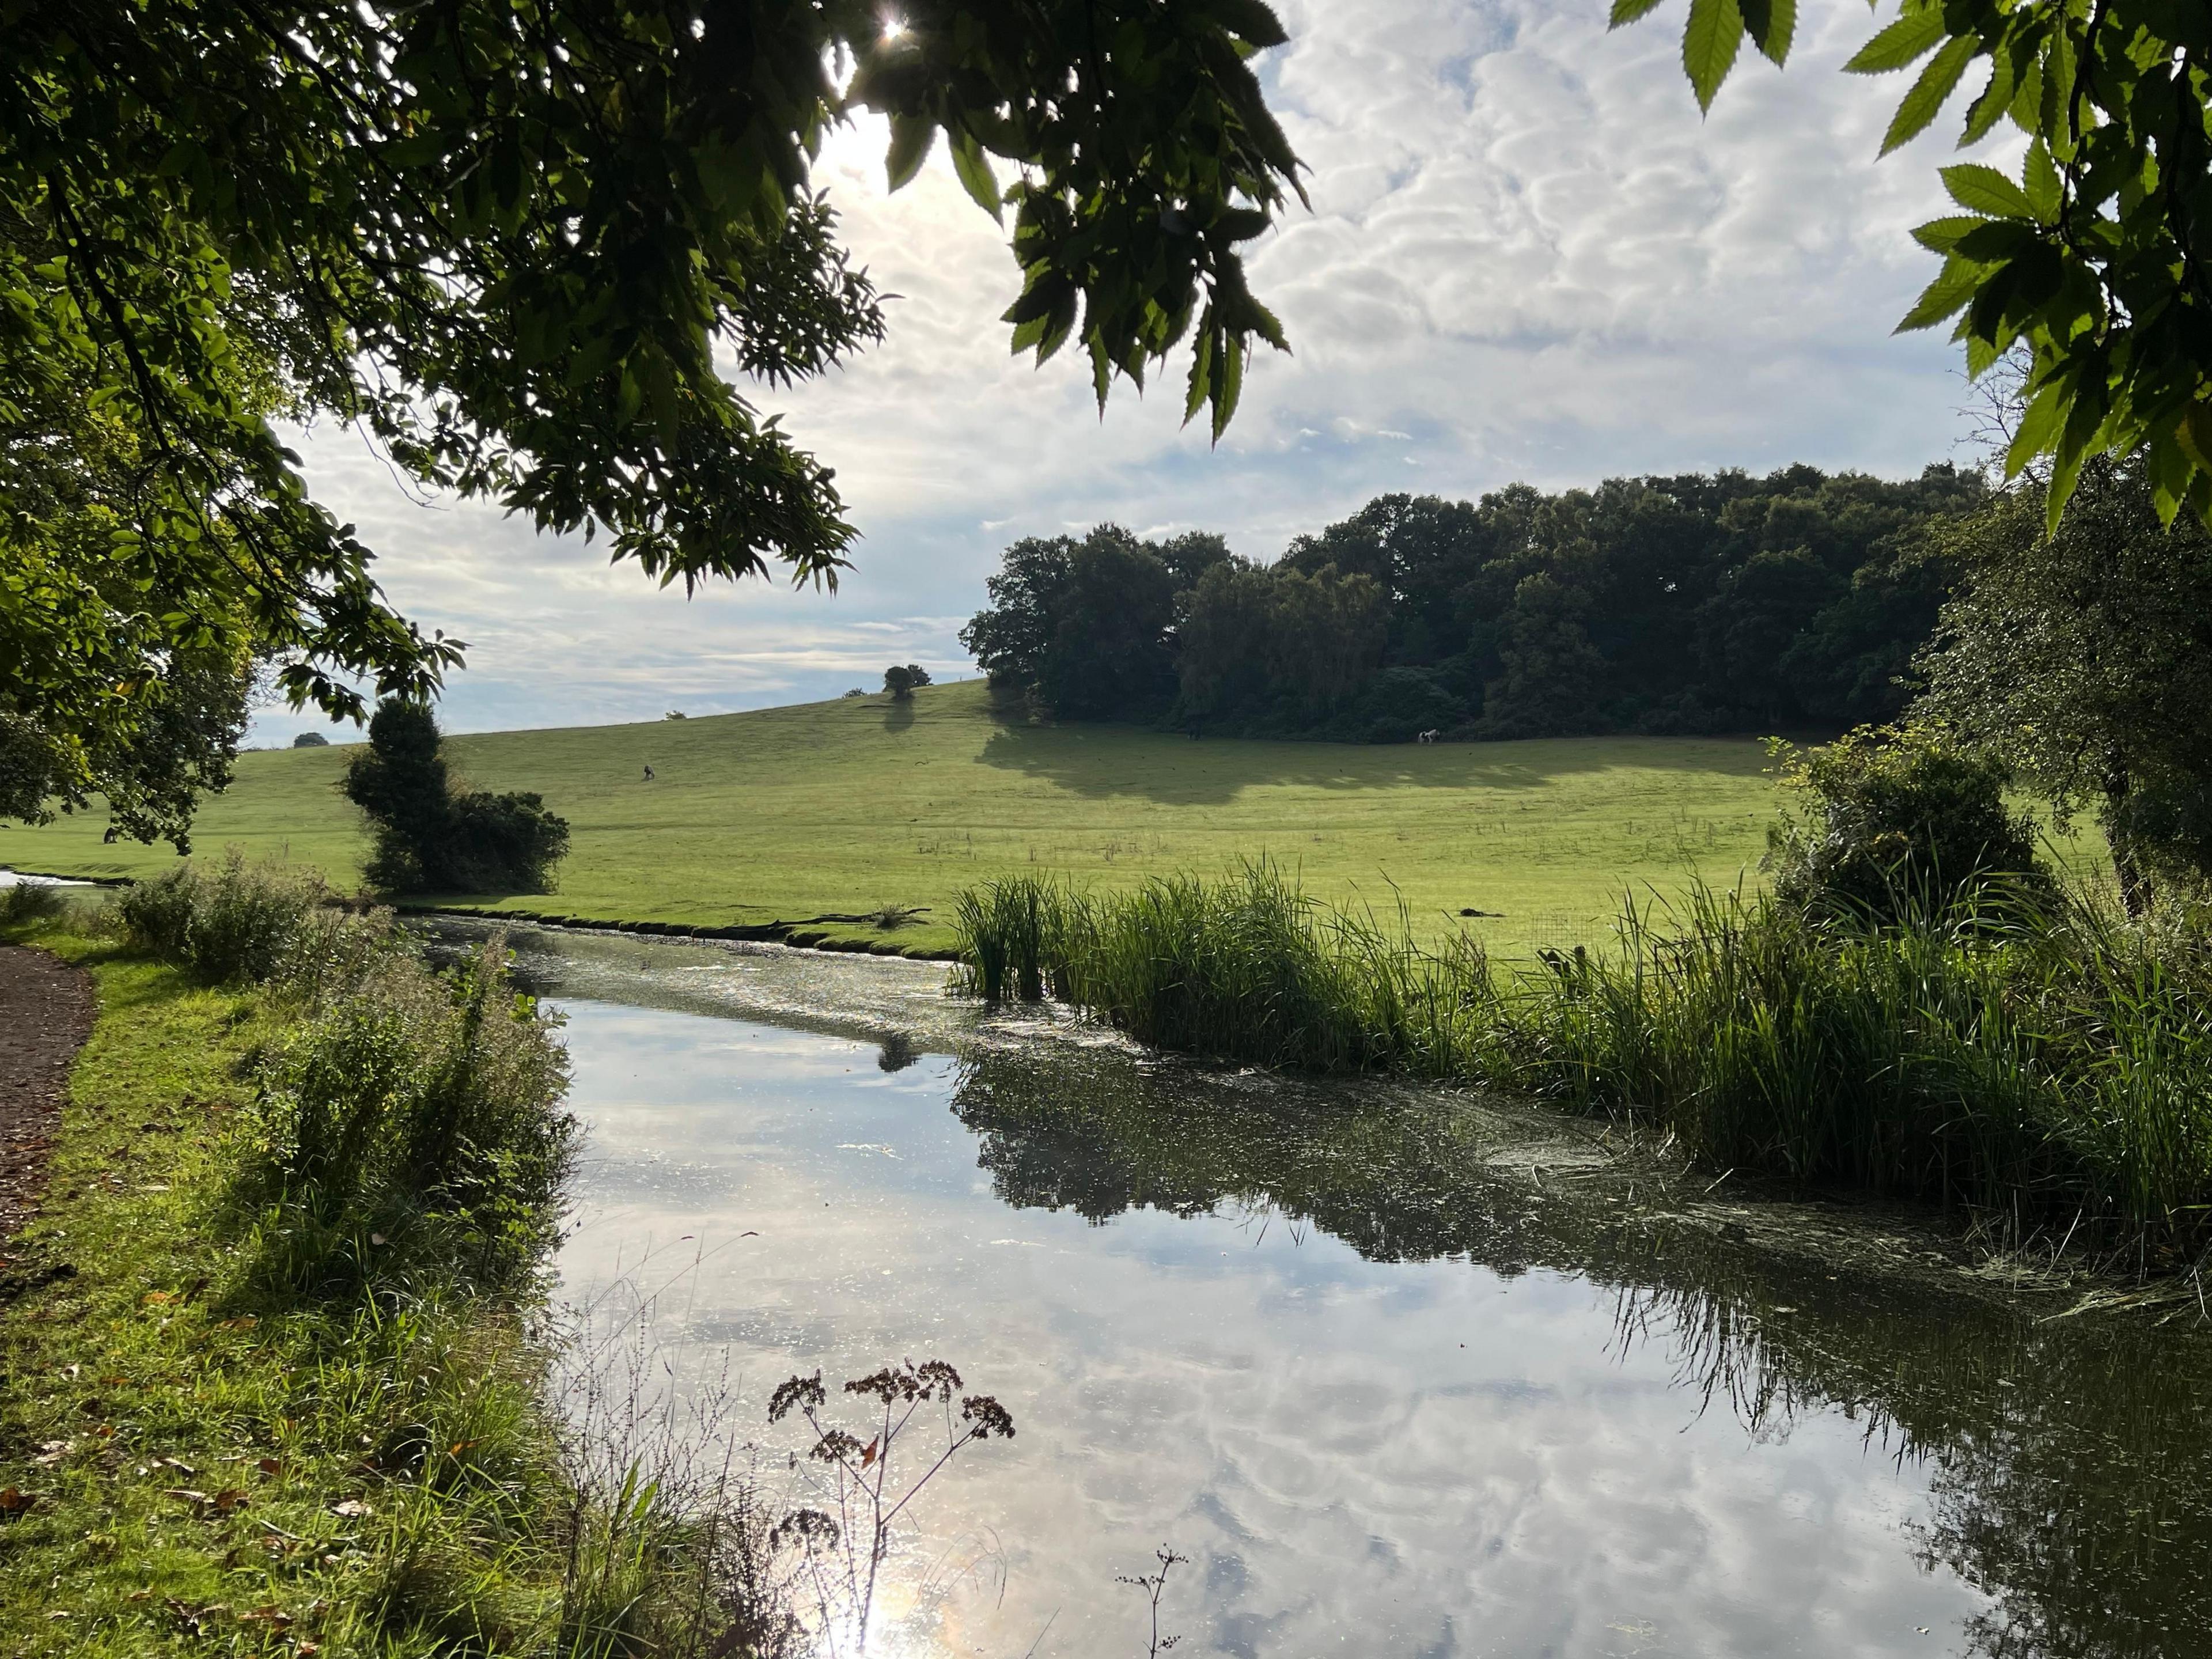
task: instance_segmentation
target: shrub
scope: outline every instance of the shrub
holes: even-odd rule
[[[1784,782],[1808,800],[1802,815],[1788,815],[1770,834],[1769,865],[1778,899],[1809,912],[1887,923],[1920,915],[1937,915],[1984,896],[1994,884],[2038,893],[2049,891],[2048,878],[2034,852],[2033,822],[2007,807],[2003,794],[2009,776],[2002,761],[1960,744],[1938,727],[1911,726],[1901,728],[1862,727],[1828,745],[1804,752],[1774,744]]]
[[[61,890],[51,884],[18,880],[0,890],[0,925],[35,923],[51,921],[61,915],[68,905]]]
[[[321,877],[313,872],[271,863],[249,866],[235,847],[211,873],[196,862],[183,863],[155,880],[126,889],[116,908],[128,940],[178,964],[205,983],[259,983],[277,974],[297,927],[330,897]]]
[[[567,852],[569,826],[532,793],[495,794],[456,789],[441,753],[442,739],[433,713],[422,705],[392,701],[380,705],[371,721],[369,744],[349,764],[345,793],[376,825],[376,846],[364,872],[372,885],[384,891],[549,891],[552,868]]]
[[[571,1166],[580,1127],[560,1104],[567,1085],[567,1057],[556,1036],[557,1021],[510,987],[500,945],[483,947],[449,975],[436,975],[412,955],[392,955],[271,1051],[262,1064],[259,1112],[263,1172],[283,1218],[268,1232],[278,1277],[297,1283],[392,1278],[421,1260],[457,1264],[477,1285],[511,1285],[532,1275],[557,1234],[562,1184]]]

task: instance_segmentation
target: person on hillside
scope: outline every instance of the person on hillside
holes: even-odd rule
[[[655,777],[654,770],[648,763],[643,768],[642,781],[647,782],[653,781]]]

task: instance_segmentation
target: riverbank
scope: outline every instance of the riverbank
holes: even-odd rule
[[[123,1655],[222,1651],[598,1650],[637,1640],[665,1653],[702,1650],[743,1613],[706,1582],[721,1566],[712,1498],[672,1485],[618,1499],[587,1478],[552,1396],[551,1352],[539,1334],[544,1255],[557,1218],[527,1173],[534,1157],[557,1176],[561,1121],[534,1012],[475,993],[388,954],[372,1000],[346,982],[368,959],[333,931],[313,988],[209,987],[149,954],[41,921],[3,930],[88,974],[98,1011],[53,1133],[42,1213],[4,1248],[0,1298],[0,1651]],[[377,1154],[411,1083],[355,1099],[349,1185],[300,1153],[331,1060],[353,1076],[380,1051],[406,1076],[436,1079],[515,1177],[514,1205],[467,1196],[466,1160],[406,1174]]]
[[[2111,1270],[2200,1275],[2212,1237],[2212,956],[2193,927],[2129,922],[2096,894],[2023,889],[1981,906],[1879,928],[1820,921],[1768,896],[1699,891],[1680,911],[1630,908],[1610,950],[1553,952],[1525,969],[1498,969],[1469,940],[1431,951],[1403,923],[1318,902],[1276,867],[1261,863],[1216,881],[1182,874],[1131,894],[1094,894],[1027,878],[983,884],[959,902],[968,988],[988,1000],[1056,999],[1158,1048],[1323,1072],[1375,1072],[1468,1082],[1661,1130],[1710,1168],[1917,1199],[1960,1210],[2002,1249],[2092,1249]]]

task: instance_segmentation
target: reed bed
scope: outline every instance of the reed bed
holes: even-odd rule
[[[1504,969],[1464,937],[1437,951],[1416,944],[1409,917],[1343,910],[1311,899],[1273,866],[1257,863],[1212,880],[1182,874],[1110,895],[1015,876],[965,896],[959,909],[969,991],[995,999],[1052,995],[1154,1046],[1224,1060],[1337,1072],[1389,1072],[1507,1088],[1578,1110],[1637,1119],[1670,1132],[1709,1165],[1968,1205],[2017,1244],[2041,1234],[2191,1256],[2212,1242],[2212,952],[2196,934],[2129,922],[2089,895],[1994,890],[1970,906],[1880,928],[1812,916],[1766,896],[1695,889],[1679,906],[1625,903],[1613,946]]]

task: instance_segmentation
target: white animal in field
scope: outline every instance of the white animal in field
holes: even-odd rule
[[[1431,729],[1418,734],[1417,741],[1424,745],[1441,741],[1441,732],[1439,729]]]

